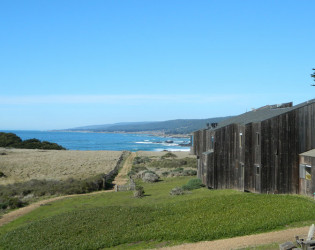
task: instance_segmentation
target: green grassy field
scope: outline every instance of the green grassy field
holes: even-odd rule
[[[209,190],[205,188],[194,190],[188,194],[177,196],[170,196],[169,191],[173,188],[184,184],[193,177],[178,177],[176,178],[168,178],[157,183],[142,183],[146,196],[141,199],[132,198],[132,192],[106,193],[96,195],[68,198],[40,208],[0,228],[0,249],[103,249],[111,247],[118,249],[132,249],[153,247],[206,240],[210,240],[250,234],[280,229],[290,225],[296,225],[315,220],[315,202],[305,197],[289,195],[269,195],[245,193],[231,190]]]

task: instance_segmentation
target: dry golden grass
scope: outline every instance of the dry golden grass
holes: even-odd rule
[[[41,150],[15,149],[8,149],[0,148],[0,172],[2,172],[8,177],[4,178],[0,178],[0,184],[6,184],[25,181],[33,179],[62,180],[67,179],[71,177],[76,179],[94,176],[98,174],[110,172],[116,165],[118,160],[122,153],[119,151],[75,151]]]

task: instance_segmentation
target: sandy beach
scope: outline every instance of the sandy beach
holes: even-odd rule
[[[0,148],[0,171],[4,173],[7,176],[4,178],[0,178],[0,184],[5,184],[28,181],[32,179],[61,180],[72,178],[79,179],[94,176],[101,173],[108,173],[115,167],[122,153],[121,151],[94,151],[48,150],[13,149]]]

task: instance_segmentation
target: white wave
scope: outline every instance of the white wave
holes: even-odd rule
[[[170,147],[175,146],[179,146],[179,144],[173,143],[169,144],[171,143],[160,143],[164,146]]]
[[[185,152],[189,152],[190,150],[190,148],[180,148],[182,149],[174,148],[168,148],[167,151],[175,152],[178,151]],[[153,150],[156,151],[160,152],[166,150],[165,148],[158,148]]]
[[[146,141],[144,142],[136,142],[134,143],[141,144],[152,144],[152,142]]]
[[[175,148],[173,149],[166,149],[169,151],[176,151],[189,152],[190,150],[190,148],[183,148],[179,149]]]

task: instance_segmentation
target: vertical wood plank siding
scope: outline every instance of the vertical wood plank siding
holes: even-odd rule
[[[192,152],[200,159],[198,166],[198,177],[201,178],[204,184],[211,188],[247,190],[252,192],[271,193],[290,193],[294,194],[299,193],[299,154],[315,148],[315,103],[313,102],[286,112],[274,117],[258,122],[244,124],[230,124],[226,126],[215,129],[207,129],[194,132],[194,140]],[[312,192],[315,192],[315,180],[312,184]],[[211,139],[213,135],[214,141],[214,147],[212,146]]]

